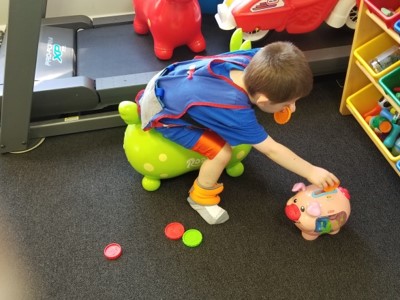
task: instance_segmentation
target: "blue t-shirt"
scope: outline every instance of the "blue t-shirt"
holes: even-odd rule
[[[184,117],[182,119],[166,118],[161,119],[161,123],[168,124],[178,124],[183,125],[187,122],[207,128],[215,132],[223,138],[226,142],[232,146],[243,144],[257,144],[263,141],[268,137],[267,133],[257,120],[253,107],[248,98],[248,107],[238,108],[234,109],[205,105],[192,105],[185,113],[190,116],[189,120]],[[230,81],[230,71],[234,69],[243,71],[243,66],[227,61],[223,63],[218,63],[211,66],[213,72],[217,75],[221,75]],[[230,89],[230,99],[237,97],[237,104],[243,103],[243,91],[238,86],[237,89],[233,88]],[[178,142],[190,148],[197,135],[194,132],[192,137],[186,137],[192,142],[186,141],[185,137],[183,142],[181,135]],[[211,98],[217,98],[224,97],[224,90],[216,90],[214,93],[208,89],[207,94],[212,95]],[[188,93],[178,85],[175,91],[175,97],[180,97],[179,93]],[[164,128],[160,128],[160,132],[172,139],[173,139],[174,132],[166,133]],[[258,49],[252,49],[252,56]],[[215,77],[214,80],[223,80]],[[207,85],[202,88],[207,90]],[[202,95],[195,95],[200,98]],[[186,97],[184,94],[181,99]],[[231,83],[233,87],[236,84]],[[196,122],[191,122],[191,119]]]
[[[192,119],[215,132],[223,138],[226,142],[232,146],[235,146],[241,144],[257,144],[265,140],[269,136],[265,130],[258,122],[255,115],[255,111],[252,109],[228,109],[203,106],[194,106],[188,110],[188,113]]]

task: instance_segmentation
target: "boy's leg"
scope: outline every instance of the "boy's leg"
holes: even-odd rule
[[[211,159],[207,159],[202,165],[199,172],[199,175],[189,192],[188,201],[192,208],[196,210],[205,221],[210,224],[220,224],[226,222],[229,218],[228,213],[218,205],[220,201],[219,195],[223,189],[223,185],[217,183],[220,176],[231,158],[231,147],[226,143],[221,147],[222,142],[218,145],[214,145],[214,151],[218,153]],[[219,151],[215,149],[220,149]]]
[[[166,138],[201,154],[207,158],[200,168],[199,175],[189,192],[189,196],[187,200],[193,209],[197,211],[204,220],[210,224],[219,224],[227,221],[229,217],[226,211],[217,205],[220,200],[219,195],[223,188],[222,184],[218,184],[219,178],[231,157],[231,148],[223,139],[213,132],[199,128],[194,128],[189,123],[187,127],[184,120],[178,119],[176,120],[166,120],[165,125],[170,123],[182,126],[154,128],[158,131]]]

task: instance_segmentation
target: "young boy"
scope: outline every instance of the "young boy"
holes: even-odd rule
[[[324,169],[313,165],[298,156],[289,149],[273,139],[257,121],[253,107],[256,106],[264,112],[270,113],[281,112],[286,106],[294,113],[296,100],[309,94],[312,88],[313,76],[304,54],[295,46],[288,42],[274,42],[262,48],[232,52],[209,57],[204,57],[170,65],[154,77],[148,84],[143,93],[138,95],[137,100],[139,104],[143,130],[153,128],[161,133],[164,137],[201,154],[207,158],[201,166],[198,176],[189,192],[188,202],[208,224],[220,224],[228,220],[228,213],[218,205],[223,187],[218,181],[231,157],[232,146],[243,144],[251,144],[256,149],[283,167],[305,178],[311,183],[323,188],[334,185],[340,181],[335,175]]]

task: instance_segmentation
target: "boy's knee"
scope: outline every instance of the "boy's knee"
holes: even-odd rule
[[[216,156],[215,155],[215,159],[216,159],[220,160],[223,164],[227,165],[231,159],[232,155],[232,147],[228,144],[226,143],[220,150]]]

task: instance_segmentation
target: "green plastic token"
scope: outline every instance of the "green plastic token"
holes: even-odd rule
[[[189,247],[196,247],[200,245],[203,237],[202,234],[199,230],[195,229],[188,229],[183,235],[182,240],[185,245]]]

